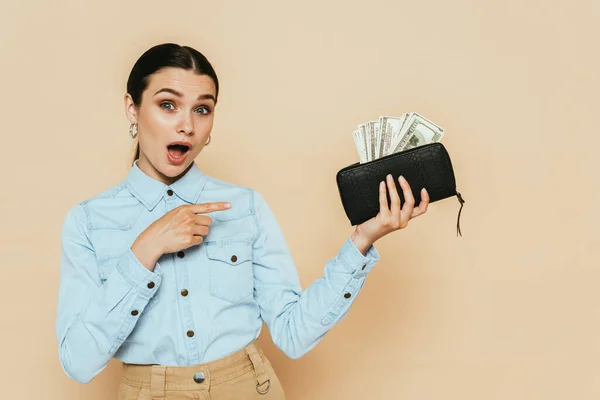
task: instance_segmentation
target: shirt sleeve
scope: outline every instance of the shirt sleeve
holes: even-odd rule
[[[153,272],[144,267],[130,249],[121,256],[116,266],[104,281],[100,279],[95,253],[86,228],[87,214],[83,204],[79,204],[68,211],[63,223],[61,234],[62,241],[57,312],[55,326],[59,347],[59,358],[63,369],[69,377],[82,383],[87,383],[105,368],[114,354],[131,332],[144,309],[161,284],[162,267],[157,263]]]
[[[275,215],[261,194],[253,190],[254,214],[256,219],[257,231],[253,246],[253,264],[255,280],[254,296],[260,308],[262,318],[268,327],[274,343],[280,349],[290,358],[299,358],[316,346],[327,332],[345,316],[362,288],[368,274],[379,259],[379,254],[373,245],[364,256],[349,238],[345,241],[336,256],[325,264],[323,277],[316,280],[303,292],[301,288],[296,268],[288,247]]]

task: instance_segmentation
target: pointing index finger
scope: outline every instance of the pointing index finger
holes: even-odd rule
[[[215,211],[225,210],[231,208],[231,204],[228,202],[208,202],[210,203],[195,204],[191,205],[193,213],[200,214]]]

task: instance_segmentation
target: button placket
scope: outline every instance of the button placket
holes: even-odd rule
[[[186,256],[193,257],[193,253],[187,254],[185,249],[172,254],[174,265],[175,263],[175,275],[179,291],[178,295],[182,297],[181,301],[177,301],[181,314],[183,326],[183,332],[185,340],[185,347],[191,360],[195,360],[200,357],[195,337],[196,335],[193,317],[194,312],[189,299],[190,291],[189,287],[191,286],[187,263],[185,261]]]

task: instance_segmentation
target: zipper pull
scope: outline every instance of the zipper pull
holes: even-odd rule
[[[462,234],[460,228],[459,222],[462,209],[465,202],[462,196],[458,191],[457,193],[457,197],[459,201],[461,204],[461,206],[458,213],[457,222],[457,235],[458,237],[459,233],[462,238]]]

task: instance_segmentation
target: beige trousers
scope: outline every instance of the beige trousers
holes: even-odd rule
[[[191,399],[202,400],[256,399],[265,400],[280,400],[285,399],[283,388],[270,363],[259,346],[254,342],[243,349],[229,356],[208,363],[191,366],[169,366],[129,364],[123,363],[123,375],[119,388],[119,400],[187,400]]]

